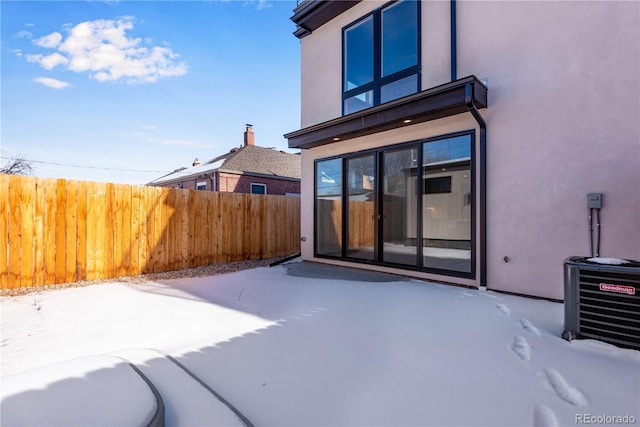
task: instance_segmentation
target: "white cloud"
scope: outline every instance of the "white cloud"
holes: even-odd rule
[[[33,34],[31,32],[24,30],[22,30],[15,34],[14,35],[15,38],[20,38],[31,39],[33,38]]]
[[[178,56],[169,47],[151,46],[142,46],[142,39],[128,37],[126,32],[134,28],[133,17],[124,17],[117,20],[105,20],[87,21],[67,28],[67,38],[56,32],[37,39],[33,42],[40,47],[56,49],[54,53],[48,55],[34,54],[25,55],[27,61],[38,63],[41,67],[49,70],[59,65],[63,65],[69,70],[79,73],[89,73],[90,77],[101,82],[114,81],[122,81],[130,83],[152,83],[163,77],[184,75],[188,69],[186,64],[177,61]],[[153,40],[145,38],[146,44],[151,45]]]
[[[13,49],[12,51],[16,56],[21,57],[23,56],[23,54],[21,49]]]
[[[274,6],[267,0],[258,0],[257,3],[258,3],[256,6],[257,10],[260,10]]]
[[[274,5],[268,0],[245,0],[244,5],[244,6],[248,6],[255,5],[256,10],[261,10],[272,7]]]
[[[55,53],[42,57],[38,61],[42,67],[48,70],[52,69],[58,65],[60,65],[68,63],[68,59],[59,53],[55,52]]]
[[[51,88],[58,89],[62,89],[67,87],[71,85],[67,82],[61,81],[56,79],[45,77],[40,77],[35,79],[35,81]]]
[[[43,55],[39,54],[27,54],[26,53],[25,58],[28,62],[32,62],[39,63],[40,61],[43,57]]]
[[[33,43],[40,47],[49,48],[53,48],[57,47],[60,43],[62,39],[62,35],[58,32],[54,32],[46,36],[33,40]]]

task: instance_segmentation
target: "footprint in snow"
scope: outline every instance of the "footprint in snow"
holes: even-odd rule
[[[551,409],[546,406],[542,405],[535,405],[533,412],[533,427],[555,427],[559,426],[555,413]]]
[[[535,336],[540,336],[542,335],[540,330],[536,327],[529,321],[528,320],[524,318],[520,320],[520,323],[524,330]]]
[[[579,390],[569,385],[559,372],[552,368],[545,368],[545,373],[549,383],[558,397],[568,403],[575,406],[583,407],[588,405],[588,401],[585,395]]]
[[[510,315],[511,313],[511,311],[506,305],[502,304],[497,304],[496,307],[502,314],[506,315]]]
[[[511,346],[511,350],[522,360],[526,362],[530,362],[532,353],[532,348],[524,337],[516,335],[513,342]]]

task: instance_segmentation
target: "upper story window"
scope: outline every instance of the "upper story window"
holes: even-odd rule
[[[343,30],[343,115],[355,112],[418,92],[420,83],[419,38],[420,31],[419,2],[412,0],[401,0],[376,10]]]

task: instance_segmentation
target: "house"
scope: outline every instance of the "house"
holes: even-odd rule
[[[196,158],[191,167],[178,169],[149,183],[147,185],[191,189],[243,193],[300,196],[300,154],[289,153],[276,149],[260,147],[255,145],[255,136],[251,125],[247,125],[244,135],[244,146],[234,148],[229,152],[201,164]]]
[[[290,148],[302,149],[302,258],[308,260],[401,274],[412,277],[559,300],[563,299],[563,263],[566,257],[590,255],[587,193],[602,193],[600,256],[640,260],[640,2],[629,2],[375,1],[304,1],[298,3],[292,17],[301,46],[301,128],[285,135]]]

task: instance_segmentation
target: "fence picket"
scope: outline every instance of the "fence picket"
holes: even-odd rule
[[[94,204],[95,202],[95,219],[97,228],[95,237],[96,241],[95,246],[95,270],[96,278],[109,277],[109,270],[107,269],[105,252],[106,246],[106,235],[107,231],[105,227],[106,217],[105,213],[106,205],[107,185],[104,183],[97,183]]]
[[[66,255],[65,282],[73,282],[77,280],[76,270],[77,260],[77,192],[78,186],[76,182],[67,180],[66,185]]]
[[[124,276],[125,274],[123,267],[124,249],[125,245],[123,241],[123,210],[122,206],[123,194],[123,185],[117,184],[114,187],[114,200],[115,206],[114,229],[115,234],[114,237],[114,273],[118,276]]]
[[[45,268],[45,284],[51,284],[55,283],[56,273],[56,211],[57,207],[56,188],[56,180],[45,180],[45,213],[44,222],[45,244],[44,248]]]
[[[9,229],[8,274],[8,288],[16,288],[21,286],[21,246],[22,224],[22,217],[20,209],[21,199],[21,183],[19,177],[11,176],[9,180]]]
[[[76,257],[76,274],[77,280],[87,280],[87,183],[83,181],[79,181],[77,184],[77,234]]]
[[[132,202],[131,203],[132,195],[132,188],[128,185],[123,185],[122,202],[123,227],[122,230],[123,252],[122,275],[131,275],[131,260],[132,256],[131,249],[131,224]]]
[[[21,182],[21,199],[20,203],[21,223],[21,235],[20,262],[21,266],[20,273],[20,280],[21,286],[28,286],[32,283],[33,273],[34,248],[33,243],[34,204],[33,200],[35,187],[35,178],[31,177],[25,177]]]
[[[0,174],[0,254],[0,288],[8,288],[8,254],[9,236],[8,232],[9,216],[9,175]]]

